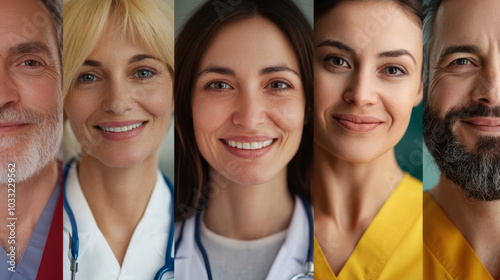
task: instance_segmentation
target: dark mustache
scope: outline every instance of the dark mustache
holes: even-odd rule
[[[479,103],[468,105],[458,108],[452,108],[445,116],[444,120],[446,125],[450,125],[459,120],[466,119],[474,117],[500,117],[500,107],[495,107],[491,108]]]

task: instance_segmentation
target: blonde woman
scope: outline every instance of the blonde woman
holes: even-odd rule
[[[80,156],[67,163],[64,174],[65,187],[64,238],[64,275],[67,280],[75,271],[78,262],[77,279],[147,279],[160,278],[167,270],[173,275],[173,261],[170,255],[173,240],[172,205],[172,186],[166,177],[158,171],[159,148],[168,128],[173,109],[173,14],[165,2],[158,0],[83,0],[69,0],[64,3],[64,82],[63,86],[65,119],[70,125],[81,148]]]

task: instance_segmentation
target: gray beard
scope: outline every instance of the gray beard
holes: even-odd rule
[[[0,119],[10,121],[18,121],[35,124],[36,126],[36,132],[28,135],[21,135],[13,137],[0,137],[0,177],[0,185],[4,185],[8,183],[8,171],[7,173],[8,164],[15,164],[15,182],[18,183],[25,181],[34,176],[49,163],[54,159],[62,139],[62,107],[60,103],[54,111],[53,111],[47,120],[45,126],[43,115],[32,110],[8,108],[0,108]],[[15,151],[15,147],[24,142],[22,151]]]
[[[424,140],[430,152],[434,158],[442,174],[458,186],[467,197],[482,201],[491,201],[500,199],[500,138],[496,137],[481,137],[478,141],[473,149],[469,151],[458,141],[452,131],[453,124],[466,118],[484,116],[500,116],[500,107],[496,108],[490,108],[478,103],[473,105],[451,110],[445,115],[444,119],[440,118],[437,112],[428,106],[424,106],[423,129]]]

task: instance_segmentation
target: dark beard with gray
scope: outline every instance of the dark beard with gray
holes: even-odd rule
[[[490,136],[480,137],[475,146],[469,151],[458,141],[452,131],[453,125],[458,121],[473,117],[500,117],[500,107],[490,108],[478,103],[460,108],[454,108],[445,115],[444,119],[440,118],[438,112],[424,105],[423,127],[424,140],[429,150],[436,162],[440,170],[445,177],[460,187],[464,194],[469,198],[484,201],[500,200],[500,137],[492,137]]]

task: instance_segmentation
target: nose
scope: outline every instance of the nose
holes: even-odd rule
[[[474,91],[473,89],[472,97],[475,102],[481,103],[484,105],[492,107],[496,106],[500,106],[500,65],[496,65],[485,69],[484,74],[478,76],[477,82]]]
[[[262,95],[265,94],[255,90],[250,89],[246,90],[240,90],[236,99],[237,105],[235,106],[235,110],[233,114],[233,122],[234,124],[245,128],[249,130],[254,129],[265,122],[266,118],[266,105]]]
[[[344,101],[348,103],[352,104],[356,106],[367,106],[376,104],[378,99],[377,95],[375,91],[373,78],[368,69],[359,69],[357,73],[354,74],[349,77],[348,85],[344,92],[343,97]]]
[[[132,102],[133,94],[132,89],[126,86],[123,81],[117,80],[110,81],[103,94],[104,95],[102,103],[102,107],[104,111],[116,114],[122,114],[131,109],[133,101]]]
[[[16,83],[13,78],[8,72],[8,71],[4,69],[0,69],[0,108],[6,107],[19,102],[20,100],[20,96],[19,89]]]

